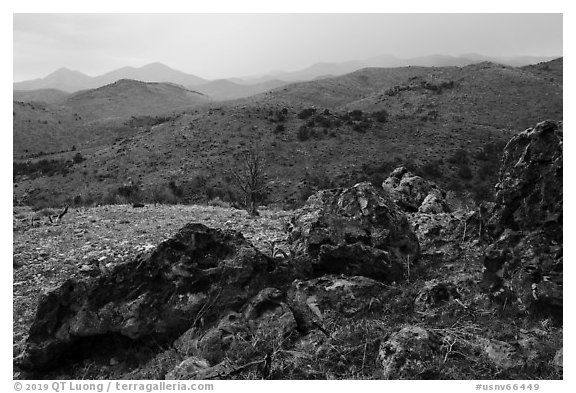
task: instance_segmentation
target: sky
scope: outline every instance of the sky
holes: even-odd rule
[[[562,56],[563,14],[392,14],[388,13],[348,14],[91,14],[46,14],[14,13],[13,18],[13,82],[43,77],[63,66],[93,76],[126,66],[138,67],[154,62],[161,62],[170,67],[207,79],[261,75],[273,71],[297,71],[318,62],[335,62],[364,59],[384,54],[405,58],[437,54],[455,55],[477,53],[492,56],[532,55],[537,56]]]

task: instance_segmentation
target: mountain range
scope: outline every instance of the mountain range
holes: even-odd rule
[[[529,56],[517,57],[497,58],[474,54],[468,54],[461,56],[433,55],[406,59],[402,59],[389,55],[383,55],[367,59],[343,62],[326,62],[314,64],[302,70],[291,72],[276,71],[265,75],[241,78],[236,77],[211,81],[173,69],[161,63],[152,63],[139,68],[131,67],[125,67],[100,75],[92,77],[77,71],[61,68],[45,77],[32,80],[17,82],[13,84],[13,90],[22,96],[21,92],[45,89],[56,89],[68,94],[83,90],[97,88],[122,79],[129,79],[147,82],[165,82],[177,84],[189,89],[193,89],[208,96],[214,100],[224,100],[242,98],[293,82],[313,80],[342,75],[367,67],[377,67],[386,68],[410,66],[442,67],[449,66],[464,66],[485,61],[518,67],[550,60],[554,58]]]

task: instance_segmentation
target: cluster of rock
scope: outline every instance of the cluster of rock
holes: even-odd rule
[[[506,146],[500,171],[495,200],[496,204],[489,219],[489,229],[493,240],[484,252],[485,280],[490,285],[494,298],[504,300],[517,300],[520,306],[528,311],[541,315],[550,315],[558,320],[562,320],[563,244],[563,135],[562,125],[551,121],[546,121],[515,136]]]
[[[297,353],[302,346],[314,345],[321,354],[326,335],[326,322],[336,314],[341,318],[351,318],[368,312],[374,304],[387,304],[394,296],[394,286],[386,285],[404,280],[411,266],[418,262],[421,252],[420,238],[430,237],[446,243],[461,233],[466,239],[469,222],[479,218],[473,214],[456,215],[450,212],[443,190],[399,167],[385,181],[381,190],[365,182],[352,187],[319,191],[292,218],[288,237],[292,254],[290,258],[275,258],[261,253],[237,231],[212,229],[200,224],[188,224],[170,239],[132,260],[118,264],[98,276],[79,279],[73,278],[43,295],[23,353],[14,360],[21,370],[40,371],[57,366],[66,354],[82,351],[87,342],[121,336],[135,341],[148,340],[171,343],[181,361],[158,377],[172,379],[225,378],[247,367],[257,367],[264,378],[270,375],[271,356],[280,347]],[[515,291],[522,303],[536,310],[562,311],[562,133],[558,124],[546,122],[517,136],[506,147],[496,203],[489,220],[493,241],[484,254],[486,276],[494,291]],[[442,355],[442,340],[435,332],[416,326],[407,326],[382,338],[377,357],[384,378],[434,378],[432,363]],[[432,279],[425,283],[414,302],[415,311],[426,312],[448,302],[459,302],[461,295],[455,284]],[[484,350],[489,358],[507,354],[501,360],[507,367],[508,349],[497,352],[498,344],[487,340]],[[422,219],[413,228],[406,212],[417,212]],[[231,361],[236,354],[253,360],[240,366]]]
[[[394,170],[387,179],[384,180],[382,187],[390,192],[396,204],[400,206],[402,210],[409,212],[432,213],[439,213],[450,212],[450,209],[445,199],[447,193],[438,187],[435,183],[431,182],[411,173],[404,167],[399,167]]]
[[[361,313],[368,305],[366,299],[382,303],[389,292],[382,283],[402,280],[405,264],[416,263],[419,255],[419,243],[404,214],[385,193],[365,182],[351,188],[318,192],[293,218],[290,239],[295,257],[291,259],[273,258],[260,252],[238,232],[212,229],[200,224],[188,224],[173,237],[134,259],[117,265],[98,276],[79,279],[72,278],[42,296],[24,351],[14,362],[22,370],[40,371],[56,366],[63,355],[79,351],[91,340],[104,340],[119,335],[134,340],[173,341],[178,353],[187,358],[166,376],[174,378],[222,377],[235,371],[225,354],[247,352],[254,341],[293,346],[312,332],[322,332],[325,314],[335,312],[346,317]]]

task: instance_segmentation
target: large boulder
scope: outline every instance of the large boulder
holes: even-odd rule
[[[25,351],[14,362],[21,369],[35,371],[57,366],[59,357],[64,353],[73,353],[76,348],[86,348],[87,341],[97,345],[108,337],[122,337],[132,340],[173,340],[192,326],[198,324],[208,324],[240,308],[270,282],[274,273],[273,261],[255,248],[239,232],[212,229],[200,224],[187,224],[173,237],[159,244],[151,253],[142,254],[133,260],[118,265],[102,275],[81,280],[71,278],[58,287],[43,294],[39,302],[35,319],[31,327]]]
[[[395,202],[406,212],[439,213],[450,212],[450,209],[445,200],[446,195],[445,191],[441,190],[436,184],[412,173],[406,167],[397,167],[382,184],[382,187],[391,194]]]
[[[496,192],[495,205],[488,226],[493,239],[483,254],[483,261],[485,268],[484,278],[493,295],[516,301],[519,306],[538,315],[549,316],[562,320],[563,246],[563,136],[562,125],[551,121],[544,121],[533,128],[522,132],[510,140],[505,149]]]
[[[417,261],[419,254],[419,243],[405,215],[386,193],[377,190],[369,183],[365,182],[346,189],[340,188],[320,191],[310,197],[305,205],[292,217],[289,239],[294,255],[303,256],[311,261],[315,275],[332,274],[361,275],[383,281],[397,281],[402,279],[405,266]]]

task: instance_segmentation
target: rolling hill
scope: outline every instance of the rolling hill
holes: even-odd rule
[[[43,78],[13,83],[13,90],[28,90],[51,89],[59,90],[70,93],[85,89],[97,87],[97,83],[93,78],[78,71],[70,70],[66,68],[61,68]]]
[[[181,85],[187,87],[191,87],[203,84],[207,82],[205,79],[173,69],[161,63],[152,63],[138,68],[132,67],[126,67],[103,74],[94,78],[98,86],[102,86],[110,84],[122,79],[128,79],[146,82],[166,82]]]
[[[390,69],[366,68],[343,76],[287,85],[268,92],[239,100],[195,107],[153,124],[136,118],[124,125],[125,129],[112,144],[93,145],[81,151],[84,161],[73,166],[66,176],[55,174],[47,181],[46,177],[16,174],[17,190],[14,195],[24,202],[36,204],[59,203],[66,200],[115,202],[127,197],[119,194],[120,187],[130,179],[136,184],[137,197],[147,201],[202,201],[216,197],[226,200],[234,197],[229,172],[238,165],[238,151],[257,144],[267,159],[266,170],[269,182],[269,202],[296,207],[314,190],[339,185],[349,185],[362,180],[370,180],[377,184],[396,166],[404,165],[456,192],[468,191],[478,198],[485,196],[494,184],[503,143],[516,133],[544,119],[563,120],[563,111],[561,74],[562,59],[531,68],[518,68],[490,63],[475,64],[463,67],[405,67]],[[53,156],[59,160],[71,160],[74,152]]]
[[[222,79],[209,82],[195,87],[195,90],[204,94],[214,100],[219,101],[237,99],[247,97],[271,90],[288,84],[288,82],[277,80],[272,80],[264,82],[252,84],[241,84],[226,79]]]
[[[96,89],[75,93],[67,98],[64,105],[71,110],[90,120],[102,120],[112,118],[122,118],[140,115],[154,115],[166,112],[182,110],[207,102],[208,98],[203,94],[169,83],[149,83],[126,79],[123,79]]]
[[[131,133],[131,128],[125,125],[134,116],[143,116],[152,117],[192,108],[208,102],[208,98],[200,93],[186,89],[180,86],[166,83],[150,83],[128,80],[122,80],[100,88],[78,92],[67,96],[63,99],[51,104],[45,104],[34,102],[27,103],[15,101],[13,105],[13,152],[15,157],[70,150],[73,146],[101,144],[106,145],[117,138]]]
[[[36,90],[19,90],[13,91],[13,101],[26,102],[35,102],[47,104],[52,104],[62,102],[69,94],[63,91],[55,89],[40,89]]]

